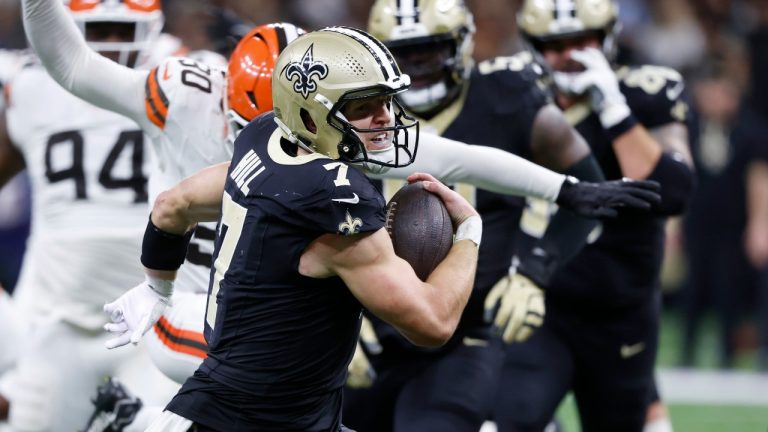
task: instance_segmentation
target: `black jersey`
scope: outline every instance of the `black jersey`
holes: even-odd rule
[[[529,52],[522,52],[510,57],[499,57],[480,63],[472,72],[464,102],[458,115],[442,133],[444,137],[473,144],[481,144],[495,147],[531,160],[530,136],[535,117],[541,108],[550,102],[549,96],[539,85],[542,70],[531,59]],[[524,205],[524,198],[499,194],[476,188],[473,203],[483,220],[483,240],[481,244],[474,289],[460,323],[461,329],[479,326],[484,326],[483,309],[484,298],[492,286],[507,273],[514,253],[513,236]]]
[[[603,222],[600,235],[593,243],[589,244],[555,276],[547,292],[547,300],[571,304],[575,302],[595,306],[633,304],[640,299],[646,299],[658,285],[663,255],[665,218],[652,212],[637,212]],[[621,67],[617,71],[620,87],[630,109],[640,124],[649,129],[675,122],[690,124],[691,117],[683,97],[684,84],[680,74],[669,68],[647,65],[634,67]],[[585,104],[579,104],[565,111],[566,117],[589,144],[607,179],[619,179],[623,177],[610,140],[604,131],[597,115]],[[522,232],[530,234],[533,230],[524,225],[531,220],[523,217],[521,227]],[[518,247],[530,247],[531,241],[518,241]],[[544,212],[545,217],[550,213]]]
[[[337,430],[340,424],[341,390],[358,335],[361,306],[338,277],[315,279],[300,275],[298,269],[300,257],[309,243],[327,232],[346,235],[381,229],[385,222],[383,197],[367,177],[353,167],[317,154],[290,156],[273,120],[273,113],[259,117],[243,130],[236,142],[225,188],[222,217],[216,240],[206,323],[209,353],[195,375],[187,381],[168,409],[217,430]]]
[[[496,58],[479,63],[472,71],[467,88],[459,100],[430,120],[419,119],[423,130],[435,132],[447,138],[472,144],[480,144],[494,147],[531,159],[530,139],[532,126],[536,115],[543,106],[551,102],[549,94],[540,87],[539,81],[542,76],[542,69],[531,61],[530,53],[522,52],[513,56]],[[498,194],[463,184],[454,186],[479,212],[483,221],[483,237],[479,252],[479,258],[473,292],[465,309],[454,339],[459,339],[469,328],[488,327],[483,319],[483,304],[485,296],[492,286],[508,272],[514,251],[512,239],[525,201],[521,197]],[[377,325],[377,332],[400,339],[403,344],[407,344],[393,329]],[[385,190],[385,196],[392,192]]]

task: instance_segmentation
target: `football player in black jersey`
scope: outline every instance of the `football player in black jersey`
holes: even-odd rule
[[[631,66],[612,65],[618,12],[613,0],[578,1],[574,0],[525,0],[518,16],[519,26],[533,53],[551,70],[557,104],[563,109],[567,118],[586,139],[608,180],[626,177],[655,180],[661,184],[662,200],[650,213],[630,214],[604,223],[591,242],[569,262],[541,253],[542,240],[537,238],[536,225],[522,219],[518,252],[525,267],[538,270],[528,273],[535,282],[546,288],[546,320],[527,342],[507,345],[507,354],[494,416],[500,431],[542,431],[569,389],[574,393],[584,431],[641,431],[654,390],[653,374],[659,331],[659,273],[662,262],[666,216],[683,213],[695,182],[689,148],[689,111],[683,95],[684,83],[679,73],[667,68],[649,65]]]
[[[274,111],[256,118],[239,134],[226,177],[218,175],[227,164],[216,165],[158,197],[143,242],[142,261],[148,269],[148,282],[130,291],[134,307],[113,311],[114,327],[138,328],[142,319],[154,319],[168,301],[174,273],[182,262],[191,221],[222,212],[217,235],[206,319],[207,357],[148,431],[216,430],[221,431],[344,431],[341,421],[342,388],[357,339],[362,305],[398,328],[414,343],[431,347],[442,344],[453,334],[472,287],[482,227],[478,214],[466,200],[426,174],[412,176],[410,180],[425,180],[425,188],[441,197],[457,229],[453,248],[425,282],[420,281],[409,264],[396,256],[385,228],[384,197],[366,176],[348,163],[402,165],[410,163],[417,147],[418,123],[404,115],[392,96],[408,88],[409,82],[385,47],[363,31],[334,26],[302,36],[288,45],[278,57],[273,80]],[[397,152],[392,158],[380,159],[383,154]]]
[[[401,67],[413,79],[411,88],[397,97],[419,120],[423,129],[460,141],[488,144],[532,160],[549,168],[587,180],[602,180],[602,174],[586,143],[568,123],[542,87],[543,70],[527,51],[511,57],[498,57],[473,66],[471,61],[474,26],[472,16],[462,1],[446,2],[431,0],[378,0],[369,15],[369,31],[389,47]],[[348,389],[345,399],[345,421],[350,427],[368,431],[476,431],[491,413],[503,357],[501,339],[492,337],[492,328],[484,310],[484,299],[492,287],[496,286],[490,312],[500,311],[495,317],[505,340],[524,340],[534,327],[540,325],[544,312],[541,290],[532,284],[510,284],[508,276],[513,256],[513,237],[526,201],[521,198],[506,196],[465,185],[456,185],[456,190],[464,192],[483,217],[486,234],[480,255],[474,290],[455,335],[447,345],[438,350],[423,350],[409,344],[392,328],[374,317],[372,321],[382,352],[370,358],[377,377],[369,388]],[[594,223],[563,212],[546,238],[563,255],[570,254],[569,248],[583,245]],[[518,298],[529,307],[512,309],[507,305]]]

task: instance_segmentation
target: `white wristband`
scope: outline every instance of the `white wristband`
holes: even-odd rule
[[[482,235],[482,221],[480,215],[474,215],[463,221],[458,227],[455,234],[454,243],[463,240],[469,240],[475,243],[479,247]]]
[[[169,298],[172,294],[174,281],[173,280],[157,278],[147,275],[146,280],[147,285],[154,291],[161,296]]]

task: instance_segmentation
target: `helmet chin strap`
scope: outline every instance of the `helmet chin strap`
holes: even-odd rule
[[[373,174],[382,174],[387,172],[391,168],[371,161],[375,161],[392,164],[396,158],[396,150],[394,142],[390,142],[390,145],[383,149],[371,150],[366,148],[365,155],[367,160],[359,162],[355,162],[354,164],[360,166],[366,171]],[[353,130],[353,132],[362,146],[364,141],[361,137],[359,132]],[[362,150],[355,155],[354,159],[362,159],[364,155]],[[339,115],[344,116],[339,113]]]
[[[415,89],[412,88],[398,95],[403,104],[411,110],[417,113],[422,112],[427,112],[438,106],[448,94],[448,89],[444,79],[425,88]]]
[[[396,156],[396,150],[394,144],[390,144],[387,148],[378,150],[367,150],[367,157],[368,161],[361,162],[360,164],[364,170],[373,174],[383,174],[389,171],[390,167],[378,164],[374,162],[369,162],[372,160],[392,164],[395,162]],[[362,158],[362,152],[357,155]]]
[[[276,117],[274,117],[274,121],[278,126],[281,131],[283,137],[292,143],[295,144],[309,153],[315,153],[315,150],[308,146],[291,131],[286,124]]]

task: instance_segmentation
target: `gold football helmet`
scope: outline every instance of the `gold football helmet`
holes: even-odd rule
[[[353,126],[342,113],[345,104],[352,100],[400,94],[410,86],[409,75],[402,74],[391,54],[382,43],[363,31],[347,27],[330,27],[299,37],[285,47],[277,60],[272,81],[273,102],[276,121],[287,139],[309,150],[348,162],[370,164],[387,167],[405,166],[413,162],[418,144],[418,122],[406,115],[402,107],[393,100],[394,126],[372,129],[360,129]],[[381,150],[369,152],[359,137],[359,133],[391,132],[394,140],[383,155]],[[306,115],[310,117],[316,126],[316,131],[309,130],[305,122]]]
[[[615,51],[615,39],[619,28],[617,23],[618,13],[618,7],[613,0],[525,0],[518,15],[518,27],[523,35],[536,51],[540,52],[542,43],[553,40],[578,36],[585,33],[597,31],[603,36],[603,51],[607,58],[612,58]]]
[[[475,29],[472,16],[462,0],[377,0],[369,15],[368,29],[372,35],[383,41],[395,56],[399,64],[412,79],[413,87],[398,97],[407,108],[420,115],[429,118],[441,110],[459,95],[463,84],[470,74],[472,66],[473,36]]]

